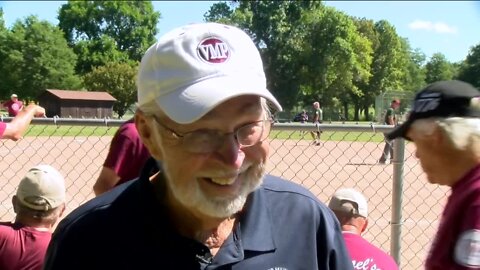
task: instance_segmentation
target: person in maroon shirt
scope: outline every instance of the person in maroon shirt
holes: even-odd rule
[[[397,270],[398,266],[392,257],[379,248],[375,246],[362,237],[361,234],[366,231],[368,224],[368,206],[367,201],[361,193],[351,188],[341,188],[334,193],[330,201],[328,206],[335,214],[340,223],[344,240],[348,251],[352,260],[353,268],[366,270],[375,269]]]
[[[5,108],[7,108],[9,116],[11,117],[15,117],[18,113],[18,112],[22,110],[23,106],[23,102],[22,102],[18,100],[18,96],[16,94],[12,94],[11,97],[11,99],[7,101],[2,104]]]
[[[148,150],[142,142],[135,126],[134,119],[132,118],[121,125],[115,134],[111,142],[109,151],[108,153],[101,172],[93,188],[94,192],[97,196],[127,181],[137,178],[145,162],[150,156]]]
[[[51,238],[53,228],[58,219],[62,216],[65,208],[65,189],[64,178],[57,170],[50,166],[46,165],[38,165],[29,170],[19,184],[16,194],[12,199],[12,203],[16,216],[14,222],[0,222],[0,269],[5,270],[20,270],[18,269],[38,270],[42,269],[47,248]]]
[[[402,137],[413,142],[416,147],[415,155],[419,160],[429,182],[433,184],[444,185],[451,187],[451,193],[441,217],[440,224],[425,263],[425,269],[432,270],[447,269],[451,270],[480,269],[480,91],[467,83],[453,80],[432,83],[416,94],[414,105],[407,121],[389,134],[390,139]]]

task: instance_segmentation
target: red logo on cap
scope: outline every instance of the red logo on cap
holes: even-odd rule
[[[197,52],[200,58],[209,63],[222,63],[228,60],[230,54],[229,49],[227,44],[221,40],[216,38],[207,38],[201,42],[197,48]]]

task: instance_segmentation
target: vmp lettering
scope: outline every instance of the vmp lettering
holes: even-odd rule
[[[198,46],[197,51],[200,58],[205,61],[209,63],[221,63],[227,61],[230,55],[229,49],[227,44],[221,40],[216,38],[209,38],[202,41]]]
[[[421,96],[414,102],[414,106],[413,111],[421,113],[433,110],[437,108],[441,100],[441,98],[440,94],[436,93],[429,93],[431,94],[426,93]]]

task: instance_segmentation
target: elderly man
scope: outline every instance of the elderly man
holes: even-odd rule
[[[360,235],[366,231],[368,224],[368,206],[366,198],[359,192],[351,188],[341,188],[334,193],[328,205],[330,209],[334,212],[340,223],[347,248],[352,258],[352,262],[354,269],[385,269],[394,270],[399,268],[393,258],[382,250],[370,243]]]
[[[213,23],[201,23],[177,28],[166,34],[145,53],[140,66],[138,77],[138,109],[135,116],[137,130],[153,158],[146,163],[138,180],[128,182],[96,198],[72,213],[57,228],[48,252],[45,269],[299,269],[353,269],[343,240],[338,222],[331,211],[306,189],[273,176],[264,176],[269,149],[268,136],[272,125],[268,102],[277,110],[282,107],[266,88],[266,81],[260,54],[248,35],[236,27]]]
[[[480,269],[480,118],[480,92],[469,84],[459,81],[440,81],[429,85],[416,94],[413,107],[406,122],[397,128],[388,135],[389,139],[402,137],[413,142],[416,147],[416,155],[430,183],[445,185],[451,187],[451,193],[441,218],[439,227],[426,261],[426,270],[449,269]]]
[[[16,270],[21,269],[38,270],[42,269],[47,248],[50,241],[53,228],[57,221],[63,214],[65,207],[65,191],[64,178],[57,170],[50,166],[46,165],[39,165],[30,169],[19,183],[16,194],[12,199],[12,203],[16,216],[14,222],[0,222],[0,269],[5,270]]]

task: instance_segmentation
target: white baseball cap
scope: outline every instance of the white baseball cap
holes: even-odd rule
[[[350,213],[361,216],[366,218],[368,214],[368,210],[367,201],[363,195],[359,192],[351,188],[341,188],[334,193],[328,205],[330,209],[341,212],[345,212]]]
[[[260,54],[250,37],[237,27],[214,23],[198,23],[177,28],[167,33],[148,49],[142,59],[137,77],[138,99],[138,104],[142,105],[155,100],[164,113],[175,122],[183,124],[191,123],[199,119],[222,102],[241,95],[257,95],[265,98],[272,103],[277,110],[282,111],[281,105],[266,87],[266,79]]]
[[[38,165],[29,170],[19,184],[16,195],[20,202],[28,208],[41,211],[47,211],[59,206],[65,202],[65,185],[63,176],[54,168],[48,165]]]
[[[15,94],[13,94],[12,93],[11,98],[12,98],[16,97],[15,98],[19,97]]]

